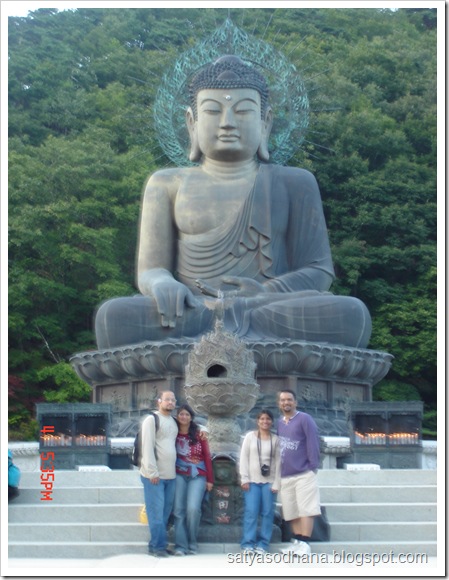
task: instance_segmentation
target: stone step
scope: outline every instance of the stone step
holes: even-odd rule
[[[326,503],[327,516],[330,522],[351,522],[355,521],[364,522],[419,521],[424,521],[433,522],[437,520],[437,503],[410,503]]]
[[[9,521],[13,523],[24,523],[28,522],[39,523],[64,522],[138,522],[142,503],[136,504],[65,504],[57,505],[45,500],[38,505],[20,504],[9,506]],[[326,503],[327,515],[330,522],[351,522],[355,521],[366,522],[417,521],[437,521],[437,508],[436,503],[356,503]]]
[[[25,504],[32,505],[44,503],[55,505],[63,505],[84,503],[87,504],[118,504],[143,503],[143,485],[136,487],[110,487],[100,488],[96,487],[80,488],[70,488],[66,487],[60,488],[54,487],[51,493],[52,500],[44,502],[41,500],[43,488],[21,488],[20,494],[14,501],[14,505],[20,505]]]
[[[437,501],[437,485],[402,485],[374,486],[340,485],[336,486],[328,485],[320,485],[320,492],[321,504],[326,505],[329,503],[342,502],[381,503],[391,501],[392,499],[396,502],[411,502],[432,503]]]
[[[406,522],[397,521],[393,522],[330,522],[331,528],[331,537],[332,541],[348,542],[361,541],[401,542],[406,541],[420,541],[423,537],[428,541],[437,541],[437,522],[420,521]]]
[[[437,485],[437,470],[408,469],[389,469],[373,471],[348,471],[344,469],[324,469],[318,471],[318,481],[320,485],[327,485],[336,486],[343,485],[366,486],[410,485],[414,485],[418,486],[427,485]]]
[[[56,471],[52,494],[53,501],[41,501],[40,472],[26,472],[22,474],[20,496],[9,505],[9,557],[46,558],[104,558],[122,554],[146,554],[149,528],[138,521],[143,501],[143,492],[138,469],[132,470],[94,471]],[[436,472],[420,470],[389,470],[369,471],[321,470],[318,474],[322,501],[326,508],[331,527],[331,543],[315,543],[314,551],[330,554],[334,551],[352,554],[371,553],[425,553],[429,556],[436,556],[436,521],[437,517],[436,494]],[[215,544],[200,544],[200,553],[239,553],[239,546],[231,544]],[[273,545],[273,553],[286,545]]]
[[[91,505],[85,504],[53,505],[49,500],[36,505],[9,505],[9,522],[14,523],[47,523],[67,522],[79,523],[83,522],[87,523],[94,522],[139,522],[139,515],[142,507],[142,503],[136,504],[101,504]]]
[[[137,523],[75,523],[15,523],[9,525],[9,542],[31,542],[37,538],[44,538],[48,542],[62,541],[67,542],[125,542],[148,541],[149,533],[147,524]],[[436,522],[397,522],[331,522],[331,541],[374,541],[393,542],[418,541],[424,537],[429,541],[437,541],[437,527]]]
[[[437,474],[436,470],[401,469],[393,470],[363,471],[349,471],[342,469],[318,471],[318,480],[320,485],[336,486],[343,485],[366,486],[411,485],[420,486],[437,484]],[[85,471],[59,470],[55,471],[54,488],[68,487],[128,487],[141,486],[140,473],[136,468],[131,470],[91,471]],[[40,471],[34,472],[22,472],[21,488],[40,487]]]
[[[18,542],[30,542],[38,537],[46,540],[48,542],[60,541],[69,542],[117,542],[121,541],[130,543],[135,542],[148,542],[149,536],[148,524],[134,523],[114,523],[110,522],[104,523],[72,523],[51,523],[39,524],[21,523],[9,525],[9,541]]]
[[[89,543],[79,542],[54,542],[50,544],[44,541],[36,542],[14,542],[9,542],[9,558],[23,558],[25,554],[29,558],[104,558],[122,554],[147,554],[147,542],[93,542]],[[316,554],[338,554],[344,558],[354,558],[363,554],[389,554],[393,549],[394,555],[405,554],[424,555],[424,557],[437,557],[437,546],[435,542],[427,541],[396,542],[392,544],[384,541],[374,541],[372,542],[342,542],[316,543],[312,544],[312,552]],[[200,543],[199,548],[199,554],[212,553],[236,554],[242,552],[237,544],[210,544]],[[271,553],[279,552],[287,544],[273,544],[270,549]]]
[[[355,486],[343,485],[337,486],[321,485],[320,490],[321,504],[326,505],[330,502],[368,502],[377,503],[388,502],[392,497],[397,502],[437,502],[437,487],[432,485],[418,486]],[[53,505],[60,504],[87,503],[91,504],[106,503],[136,503],[143,502],[143,488],[139,481],[138,486],[133,487],[77,488],[61,487],[63,488],[54,487],[51,494]],[[31,504],[41,504],[43,487],[39,488],[21,488],[21,493],[14,501],[14,505]]]

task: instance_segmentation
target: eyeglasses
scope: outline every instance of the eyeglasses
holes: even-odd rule
[[[172,402],[176,403],[176,399],[174,398],[163,398],[165,399],[161,399],[161,401],[166,402]]]

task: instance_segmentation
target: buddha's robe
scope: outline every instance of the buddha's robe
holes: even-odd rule
[[[232,290],[236,287],[223,285],[221,279],[224,275],[251,278],[261,283],[267,291],[256,297],[237,297],[225,313],[225,325],[227,329],[249,340],[296,339],[364,347],[368,342],[371,331],[371,320],[366,307],[356,298],[335,296],[327,292],[333,280],[334,274],[327,232],[319,190],[314,177],[306,170],[270,165],[261,165],[254,185],[243,204],[236,221],[227,220],[225,215],[219,226],[205,233],[194,235],[179,233],[174,277],[192,290],[203,303],[210,299],[203,298],[194,280],[201,279],[217,289]],[[96,316],[97,345],[102,348],[145,341],[186,336],[196,336],[211,329],[213,316],[206,306],[187,308],[174,329],[162,328],[154,301],[151,297],[140,296],[113,300],[103,304]]]

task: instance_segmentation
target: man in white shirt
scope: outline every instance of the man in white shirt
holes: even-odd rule
[[[158,402],[157,421],[154,415],[148,415],[142,425],[142,453],[140,473],[144,488],[144,496],[150,531],[149,554],[158,557],[167,557],[167,526],[169,517],[173,507],[176,477],[175,465],[176,461],[176,439],[178,432],[177,424],[171,414],[175,407],[176,401],[174,393],[170,391],[163,391],[160,396]]]

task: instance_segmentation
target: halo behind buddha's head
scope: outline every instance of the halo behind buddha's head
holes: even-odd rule
[[[197,163],[187,154],[190,144],[189,134],[185,122],[185,113],[189,106],[196,117],[196,95],[201,88],[218,88],[226,90],[233,88],[254,88],[259,92],[261,99],[261,115],[263,119],[269,107],[273,109],[274,122],[269,139],[270,163],[284,164],[303,143],[309,122],[309,102],[305,85],[296,68],[285,55],[263,40],[247,34],[228,18],[209,37],[200,40],[191,48],[182,53],[172,68],[167,71],[158,90],[153,109],[154,118],[158,141],[165,154],[176,166],[187,166]],[[212,79],[215,84],[211,86]]]

